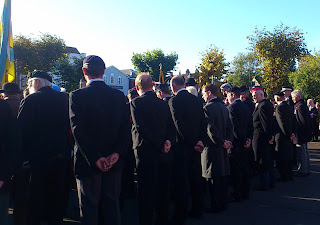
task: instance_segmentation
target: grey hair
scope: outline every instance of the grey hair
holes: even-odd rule
[[[52,83],[49,81],[45,79],[36,77],[37,78],[32,78],[35,79],[39,80],[39,85],[38,89],[45,87],[47,87],[47,86],[52,88]]]
[[[192,86],[188,86],[187,88],[186,86],[187,91],[197,97],[198,97],[198,92],[196,88]]]
[[[299,90],[294,90],[291,94],[292,96],[303,97],[303,95],[301,91]]]

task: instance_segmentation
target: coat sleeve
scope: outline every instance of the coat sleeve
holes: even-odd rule
[[[121,156],[122,155],[126,155],[127,153],[131,137],[131,128],[130,115],[130,111],[125,102],[125,98],[123,94],[122,100],[120,97],[119,101],[122,101],[122,104],[120,104],[122,109],[120,110],[123,112],[123,116],[121,121],[119,122],[121,123],[118,136],[123,138],[118,138],[116,143],[115,144],[115,150],[112,152],[117,153]]]
[[[177,132],[184,142],[193,147],[198,143],[193,143],[194,138],[192,137],[191,136],[191,132],[186,128],[184,120],[181,116],[182,112],[179,109],[179,108],[175,102],[173,97],[168,102],[173,121]],[[199,141],[198,139],[197,141]]]
[[[232,105],[231,104],[228,108],[230,121],[233,127],[233,132],[231,129],[231,132],[237,140],[242,141],[241,138],[242,126],[241,128],[240,121],[239,112],[237,112],[238,109]],[[227,124],[227,129],[230,125]],[[229,132],[230,131],[227,131],[227,136]]]
[[[1,128],[0,135],[1,135],[0,140],[1,140],[0,144],[2,145],[0,148],[1,152],[0,153],[0,180],[5,182],[9,180],[13,174],[15,168],[16,168],[19,157],[19,140],[16,139],[17,135],[17,123],[16,119],[12,117],[11,110],[9,106],[6,102],[2,101],[0,103],[0,130]]]
[[[210,113],[207,107],[204,107],[204,111],[205,117],[207,121],[207,133],[210,140],[211,141],[218,146],[221,147],[223,146],[225,140],[224,139],[222,135],[215,126],[213,117]],[[228,120],[230,123],[231,124],[229,117]],[[231,131],[232,133],[232,128]]]
[[[281,105],[277,107],[276,112],[277,112],[276,115],[277,115],[276,118],[278,124],[281,130],[285,135],[285,136],[290,137],[292,133],[292,121],[289,120],[293,117],[291,117],[287,115],[291,112],[289,110],[284,107],[291,107],[288,105],[281,106],[283,105]]]
[[[260,108],[260,112],[259,115],[263,130],[264,130],[267,139],[270,140],[272,139],[273,127],[273,107],[268,107],[267,103]]]
[[[70,123],[73,135],[76,143],[79,148],[79,150],[84,157],[87,162],[90,166],[94,166],[98,159],[103,156],[102,152],[100,151],[96,148],[94,148],[94,142],[90,140],[90,136],[93,134],[88,134],[86,130],[85,121],[85,113],[82,108],[80,103],[84,100],[80,98],[80,96],[72,92],[70,95],[69,100],[69,107]]]

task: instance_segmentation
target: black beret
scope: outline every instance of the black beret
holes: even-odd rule
[[[29,76],[29,78],[40,78],[48,80],[50,82],[52,82],[52,78],[47,72],[40,70],[36,70],[32,72],[31,72]]]
[[[92,55],[88,55],[90,56],[85,57],[83,61],[83,65],[89,65],[101,67],[105,68],[105,64],[103,60],[98,56]]]
[[[285,96],[283,92],[278,92],[273,95],[275,96],[284,97]]]
[[[249,90],[249,88],[245,86],[241,86],[240,88],[239,86],[240,92],[250,91]]]
[[[232,93],[239,92],[240,92],[240,88],[238,87],[233,87],[231,88],[226,92]]]

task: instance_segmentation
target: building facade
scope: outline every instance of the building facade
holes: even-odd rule
[[[108,67],[107,67],[103,76],[103,79],[107,85],[115,89],[117,89],[121,91],[126,95],[128,94],[130,80],[130,76],[124,73],[115,67],[114,66],[110,66]]]

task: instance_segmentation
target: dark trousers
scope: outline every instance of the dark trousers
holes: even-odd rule
[[[202,175],[201,160],[201,156],[199,152],[193,151],[189,157],[185,157],[181,150],[179,149],[174,156],[173,169],[173,180],[174,192],[175,208],[173,220],[173,223],[179,225],[184,224],[187,216],[188,202],[188,192],[190,189],[192,201],[192,205],[191,210],[196,213],[201,214],[203,207],[203,190]]]
[[[230,154],[229,160],[230,160],[231,179],[232,181],[233,190],[232,194],[235,199],[239,199],[243,197],[248,197],[250,188],[249,172],[249,168],[248,151],[244,150],[240,150],[242,151],[236,151]]]
[[[10,193],[8,192],[6,193],[0,193],[0,219],[1,225],[8,225],[8,217],[9,217],[8,213],[10,198]]]
[[[119,199],[121,187],[121,167],[117,165],[105,173],[93,175],[88,177],[82,178],[77,179],[77,185],[79,201],[80,208],[81,224],[84,225],[97,225],[99,218],[99,203],[101,199],[101,209],[102,215],[100,216],[101,220],[101,224],[106,225],[119,225],[121,224]]]
[[[43,215],[47,217],[43,219],[47,221],[49,225],[57,225],[62,224],[64,214],[66,209],[69,189],[70,169],[70,161],[61,159],[49,162],[45,165],[37,166],[33,166],[31,169],[31,174],[30,178],[28,198],[27,221],[27,225],[40,225],[41,220]]]
[[[19,168],[21,169],[17,169],[14,175],[13,185],[14,193],[14,197],[13,195],[14,201],[14,224],[17,225],[25,225],[26,223],[27,208],[28,202],[28,192],[30,177],[30,169],[26,168]]]
[[[210,208],[218,211],[221,210],[225,209],[227,204],[228,188],[226,178],[225,176],[218,176],[208,179],[209,178],[206,179],[208,188],[210,195]]]
[[[170,199],[170,184],[172,171],[171,163],[170,161],[164,162],[159,160],[163,153],[157,152],[151,148],[140,148],[135,151],[137,166],[138,194],[139,218],[139,223],[142,225],[151,225],[153,221],[153,215],[156,211],[156,225],[166,225],[168,222],[168,211]]]
[[[292,180],[292,169],[291,160],[279,160],[275,163],[277,163],[277,168],[279,172],[281,181],[285,181]]]

